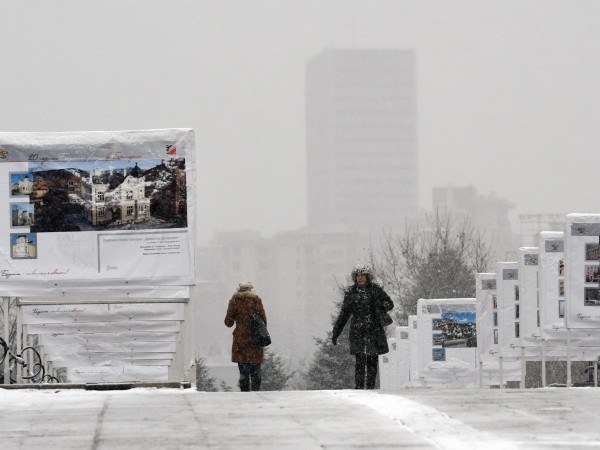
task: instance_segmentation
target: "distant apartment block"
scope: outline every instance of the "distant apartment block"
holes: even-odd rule
[[[416,215],[418,208],[416,55],[414,51],[393,49],[385,50],[349,49],[345,50],[327,50],[308,62],[306,73],[306,121],[308,226],[313,227],[335,224],[347,224],[368,227],[395,226]]]
[[[520,246],[539,246],[539,233],[542,231],[564,231],[565,227],[565,221],[566,213],[555,213],[535,214],[532,213],[528,214],[521,214],[518,216],[520,237]]]
[[[494,253],[492,261],[505,261],[515,259],[518,248],[518,242],[512,230],[508,212],[516,206],[510,201],[492,194],[485,196],[478,193],[477,189],[471,186],[457,187],[453,186],[435,187],[432,193],[432,202],[433,210],[445,210],[458,217],[468,217],[471,224],[491,241],[492,249]]]

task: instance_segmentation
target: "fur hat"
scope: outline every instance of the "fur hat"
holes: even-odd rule
[[[356,279],[357,275],[361,274],[366,275],[368,283],[369,282],[371,282],[373,278],[373,275],[371,270],[370,267],[364,264],[357,264],[352,271],[351,276],[353,281],[356,282]]]
[[[245,282],[239,283],[237,290],[239,292],[249,291],[253,289],[253,284],[249,281]]]

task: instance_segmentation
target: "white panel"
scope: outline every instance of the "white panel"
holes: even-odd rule
[[[539,323],[539,304],[538,281],[538,269],[539,249],[536,247],[521,247],[519,251],[518,268],[520,301],[519,299],[520,341],[521,346],[528,347],[541,347],[541,333]]]
[[[396,371],[394,376],[395,380],[392,384],[397,388],[405,387],[409,384],[410,378],[410,341],[409,326],[399,326],[395,328],[396,344]]]
[[[161,332],[180,332],[180,321],[130,321],[128,322],[118,322],[80,323],[46,324],[31,324],[26,327],[29,334],[59,333],[70,332],[79,332],[102,333],[129,331],[148,332],[154,331]]]
[[[420,299],[417,304],[419,347],[422,363],[419,369],[419,377],[422,385],[429,386],[460,387],[476,386],[478,382],[477,374],[476,321],[476,302],[474,298],[464,298],[460,299]]]
[[[168,367],[164,366],[100,366],[102,367],[67,368],[67,376],[70,382],[82,382],[86,383],[103,382],[119,382],[142,381],[168,381]]]
[[[600,248],[600,214],[570,214],[566,216],[565,233],[565,263],[566,267],[565,280],[565,292],[566,300],[565,323],[568,328],[600,328],[600,277],[599,270]]]
[[[565,301],[564,288],[565,274],[564,251],[564,232],[540,232],[539,260],[539,267],[540,318],[541,322],[540,327],[542,337],[548,339],[560,337],[557,332],[565,332]]]
[[[411,386],[419,386],[419,368],[421,364],[421,355],[419,350],[418,341],[419,337],[418,330],[418,323],[417,316],[413,315],[408,317],[409,340],[410,354],[410,370],[409,377]]]
[[[38,335],[41,342],[49,346],[63,342],[74,343],[97,342],[113,342],[117,343],[135,341],[156,342],[160,342],[164,341],[168,342],[177,341],[179,338],[179,333],[173,332],[145,332],[125,331],[109,333],[95,333],[87,331],[78,332],[42,334]]]
[[[145,321],[184,320],[184,303],[113,303],[108,304],[34,305],[25,305],[21,307],[24,324],[34,324],[104,322]]]
[[[0,221],[0,290],[1,295],[37,296],[41,288],[102,286],[108,283],[126,282],[130,285],[194,285],[194,199],[195,191],[193,161],[195,150],[193,129],[166,129],[104,132],[24,133],[0,133],[0,185],[5,195],[0,195],[0,210],[10,212],[10,203],[34,204],[34,208],[25,225],[9,214],[9,220]],[[174,219],[185,203],[187,225]],[[74,214],[63,205],[81,205],[81,212]],[[56,205],[51,216],[43,206],[51,202]],[[172,214],[154,214],[157,207]],[[180,185],[165,183],[167,179],[177,180]]]
[[[498,262],[497,281],[498,324],[498,339],[500,356],[518,358],[520,357],[520,320],[517,313],[519,305],[519,281],[518,266],[517,262]]]

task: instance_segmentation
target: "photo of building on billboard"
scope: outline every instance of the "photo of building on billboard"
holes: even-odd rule
[[[31,231],[36,233],[136,229],[187,228],[187,194],[185,158],[141,159],[133,161],[118,161],[70,162],[47,164],[31,164],[30,176],[33,176],[30,201],[34,206],[35,223],[31,224]]]
[[[597,287],[584,287],[584,306],[600,306],[600,289]]]
[[[596,243],[586,243],[585,246],[585,260],[588,261],[596,261],[600,260],[600,244]]]
[[[34,205],[30,203],[23,203],[20,202],[16,203],[10,203],[10,224],[11,228],[25,227],[29,227],[33,225],[35,221]]]
[[[439,348],[433,348],[432,351],[432,361],[438,362],[445,361],[446,359],[445,350],[446,349],[442,348],[437,347]]]
[[[16,259],[36,259],[38,255],[37,250],[37,236],[33,233],[10,233],[10,240],[11,258]]]
[[[33,174],[26,172],[14,172],[9,174],[9,179],[10,193],[11,197],[27,197],[31,195],[33,190]]]
[[[189,129],[159,129],[122,131],[46,133],[0,133],[0,146],[5,151],[0,163],[1,208],[0,235],[4,236],[0,249],[0,283],[32,291],[51,280],[51,286],[102,285],[109,281],[139,285],[157,283],[187,286],[194,283],[194,218],[195,180],[194,157],[194,131]]]
[[[588,283],[596,283],[600,282],[599,266],[586,265],[585,268],[585,282]]]
[[[441,318],[432,319],[432,328],[434,335],[434,341],[443,347],[447,348],[452,347],[477,347],[476,336],[476,317],[475,312],[444,312]]]

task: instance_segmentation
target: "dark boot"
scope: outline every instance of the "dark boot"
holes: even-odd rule
[[[256,377],[252,377],[251,384],[252,391],[259,391],[260,389],[261,383],[261,379],[262,378],[254,376]]]
[[[249,392],[250,390],[250,381],[247,379],[240,379],[239,382],[239,386],[241,391],[244,392]]]

